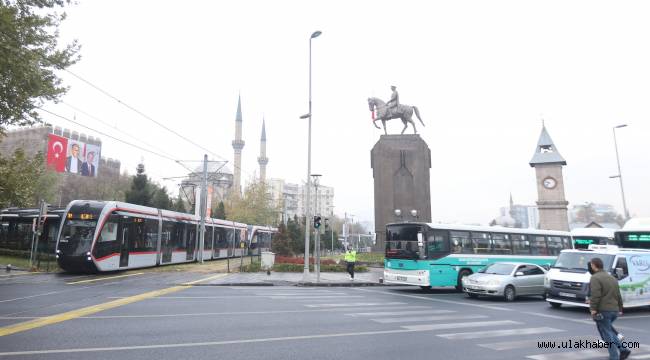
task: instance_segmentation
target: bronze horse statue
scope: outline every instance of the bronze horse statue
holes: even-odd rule
[[[381,119],[385,133],[387,136],[386,125],[386,121],[393,119],[401,119],[404,125],[404,127],[401,133],[402,135],[407,128],[409,123],[411,124],[414,130],[414,134],[417,134],[416,126],[412,118],[414,112],[418,119],[424,127],[424,124],[420,116],[418,108],[415,106],[400,104],[395,108],[388,108],[383,100],[375,97],[368,98],[369,110],[372,111],[377,111],[376,116],[373,120],[373,124],[376,128],[381,129],[376,123],[376,121]]]

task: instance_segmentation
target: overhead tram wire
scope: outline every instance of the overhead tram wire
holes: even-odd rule
[[[170,132],[191,144],[215,156],[221,157],[204,147],[194,142],[188,138],[181,134],[157,121],[151,117],[147,115],[104,90],[96,85],[76,74],[67,69],[62,69],[66,72],[72,75],[83,82],[122,105],[141,116],[147,119],[166,130]]]
[[[139,115],[153,122],[159,126],[179,137],[198,148],[205,151],[210,154],[225,161],[229,161],[226,158],[207,149],[175,131],[169,128],[147,115],[122,101],[93,83],[65,68],[45,56],[44,54],[38,53],[44,61],[49,63],[58,69],[65,71],[98,91],[114,100],[120,104],[133,111]],[[21,53],[25,57],[28,50],[12,46],[5,46],[5,48],[11,48]],[[141,149],[140,147],[129,143],[106,134],[105,136]],[[73,123],[77,124],[76,122],[45,110],[40,107],[38,108]],[[9,34],[2,34],[17,42],[19,42],[17,38],[12,36],[6,36]],[[244,172],[250,176],[250,173],[233,164],[234,167]],[[144,150],[160,156],[162,155],[146,150]],[[191,171],[189,168],[181,164],[185,168]],[[80,125],[88,129],[86,126]],[[91,129],[92,130],[98,132],[98,131]],[[174,161],[178,163],[175,159]]]
[[[184,168],[189,171],[193,171],[180,162],[180,161],[166,155],[161,154],[156,152],[134,144],[101,131],[92,128],[82,124],[76,121],[50,111],[43,108],[38,109],[51,115],[59,118],[84,128],[122,143],[157,156],[174,162],[174,163],[178,164]]]
[[[157,151],[162,154],[169,156],[171,158],[172,156],[167,153],[159,148],[141,140],[141,139],[135,137],[99,118],[90,114],[87,112],[71,104],[64,101],[60,102],[64,104],[74,110],[93,119],[110,128],[128,137]]]

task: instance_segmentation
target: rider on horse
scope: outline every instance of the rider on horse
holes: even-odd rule
[[[396,86],[392,85],[391,88],[392,92],[390,100],[386,103],[387,109],[391,115],[396,113],[399,105],[399,95],[396,89]]]

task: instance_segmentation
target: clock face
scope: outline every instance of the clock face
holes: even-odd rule
[[[551,177],[548,177],[543,180],[543,186],[547,189],[552,189],[556,187],[557,183],[555,179]]]

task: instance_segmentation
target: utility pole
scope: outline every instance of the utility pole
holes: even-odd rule
[[[200,197],[200,218],[201,216],[200,225],[199,250],[199,259],[202,264],[203,262],[203,255],[205,235],[205,222],[207,210],[207,173],[208,155],[205,153],[204,158],[202,182]]]

